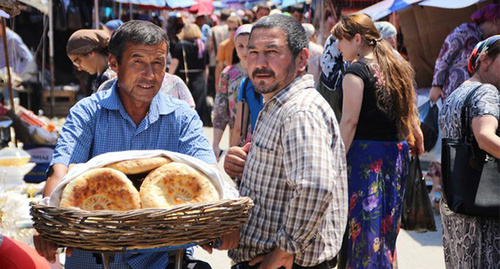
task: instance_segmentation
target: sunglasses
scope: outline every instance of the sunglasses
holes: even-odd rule
[[[229,31],[235,31],[239,28],[237,27],[235,28],[228,28]]]

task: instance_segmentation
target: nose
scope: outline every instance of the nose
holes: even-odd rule
[[[266,56],[265,53],[258,53],[258,54],[255,60],[255,66],[259,68],[267,67],[268,65],[268,61]]]
[[[154,78],[154,70],[152,64],[148,64],[147,63],[146,68],[143,73],[143,77],[150,79]]]

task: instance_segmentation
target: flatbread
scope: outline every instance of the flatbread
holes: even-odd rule
[[[60,207],[77,207],[87,211],[100,210],[108,210],[125,211],[141,208],[139,193],[124,173],[110,168],[96,168],[88,171],[71,181],[63,190]]]
[[[219,200],[219,194],[209,178],[190,166],[183,163],[173,162],[162,166],[151,172],[145,179],[140,189],[141,201],[143,208],[163,208],[167,209],[182,205]]]
[[[153,158],[138,159],[128,160],[116,162],[105,166],[111,168],[118,170],[126,174],[138,174],[142,173],[149,172],[165,164],[172,162],[171,158],[163,157],[151,157]]]

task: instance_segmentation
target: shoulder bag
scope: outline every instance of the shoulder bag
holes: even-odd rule
[[[462,131],[460,139],[443,138],[442,143],[442,173],[443,195],[448,207],[454,212],[469,215],[498,218],[500,214],[500,169],[499,160],[490,156],[484,151],[480,149],[473,135],[469,114],[471,109],[471,101],[473,94],[482,86],[478,86],[469,93],[462,108],[461,115]]]

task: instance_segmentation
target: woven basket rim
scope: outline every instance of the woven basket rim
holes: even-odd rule
[[[253,205],[253,201],[248,197],[242,197],[237,199],[224,199],[216,201],[181,206],[170,209],[141,209],[126,211],[88,211],[75,208],[63,208],[46,205],[36,202],[31,202],[31,213],[35,229],[46,238],[55,242],[62,246],[75,247],[84,250],[106,252],[117,252],[136,249],[149,249],[178,246],[187,244],[208,242],[237,229],[248,221],[248,214]]]

